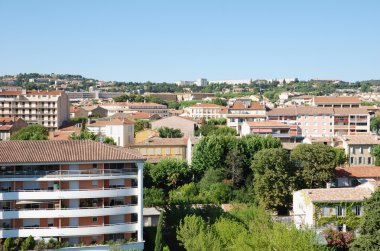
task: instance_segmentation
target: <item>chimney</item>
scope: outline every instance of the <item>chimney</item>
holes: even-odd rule
[[[22,95],[26,95],[26,89],[22,89],[21,93]]]

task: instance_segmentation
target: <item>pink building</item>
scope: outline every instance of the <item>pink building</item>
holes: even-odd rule
[[[325,107],[326,108],[318,107],[297,107],[297,123],[301,130],[304,137],[308,136],[315,137],[332,137],[334,134],[334,112],[333,108]]]

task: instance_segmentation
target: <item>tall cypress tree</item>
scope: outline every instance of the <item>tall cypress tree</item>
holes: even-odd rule
[[[162,251],[163,249],[163,235],[162,231],[163,225],[163,213],[162,211],[159,217],[159,221],[158,222],[156,235],[155,240],[155,247],[154,251]]]

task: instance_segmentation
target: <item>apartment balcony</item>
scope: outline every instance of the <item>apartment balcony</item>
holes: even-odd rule
[[[106,216],[137,213],[139,209],[137,205],[129,204],[131,205],[121,205],[98,207],[91,207],[69,208],[42,208],[20,209],[3,209],[0,213],[0,220],[13,219],[31,219],[46,218],[47,216],[50,218],[61,218],[84,217],[89,217]]]
[[[77,226],[53,227],[24,227],[16,229],[0,229],[0,238],[12,238],[19,237],[24,238],[29,236],[40,237],[49,237],[53,236],[62,237],[81,236],[86,235],[99,235],[106,234],[135,232],[138,230],[139,224],[136,222],[131,222],[129,223],[109,224],[99,225]]]
[[[40,171],[36,170],[24,171],[0,171],[0,181],[54,181],[59,180],[63,181],[78,180],[91,180],[110,179],[114,179],[137,178],[137,168],[124,168],[122,169],[99,169],[77,170],[60,170]]]
[[[117,187],[113,188],[105,188],[85,189],[51,190],[41,190],[37,189],[10,191],[4,191],[0,193],[0,201],[3,200],[49,200],[70,199],[93,198],[123,197],[128,196],[133,196],[138,195],[139,189],[135,187]]]

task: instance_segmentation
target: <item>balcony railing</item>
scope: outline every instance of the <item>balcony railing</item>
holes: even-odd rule
[[[68,226],[54,227],[56,226],[50,227],[40,227],[39,225],[31,226],[26,226],[18,228],[0,228],[2,230],[12,230],[31,229],[51,229],[70,228],[80,228],[99,227],[112,226],[129,225],[136,224],[139,222],[135,221],[137,222],[130,222],[120,223],[110,224],[94,225],[90,225],[72,226]]]
[[[16,190],[6,189],[2,189],[1,193],[12,193],[17,192],[15,193],[22,192],[66,192],[64,191],[69,192],[90,191],[94,191],[95,192],[103,190],[121,190],[134,188],[138,188],[138,186],[133,185],[129,187],[119,186],[121,187],[118,186],[106,188],[100,188],[96,187],[92,189],[37,189],[39,188],[29,189],[21,188]]]
[[[33,171],[4,171],[0,172],[0,178],[28,178],[41,177],[51,178],[74,177],[83,177],[106,176],[116,176],[129,175],[133,175],[137,174],[137,168],[124,168],[122,169],[98,169],[76,170],[62,170],[40,171],[37,170]]]
[[[6,207],[0,208],[0,211],[19,211],[17,212],[24,211],[35,211],[48,210],[52,211],[61,210],[75,210],[94,209],[100,209],[105,208],[103,209],[112,208],[120,208],[137,206],[137,204],[121,204],[123,205],[106,206],[88,207],[69,208],[65,207],[61,207],[43,208],[8,208]]]

